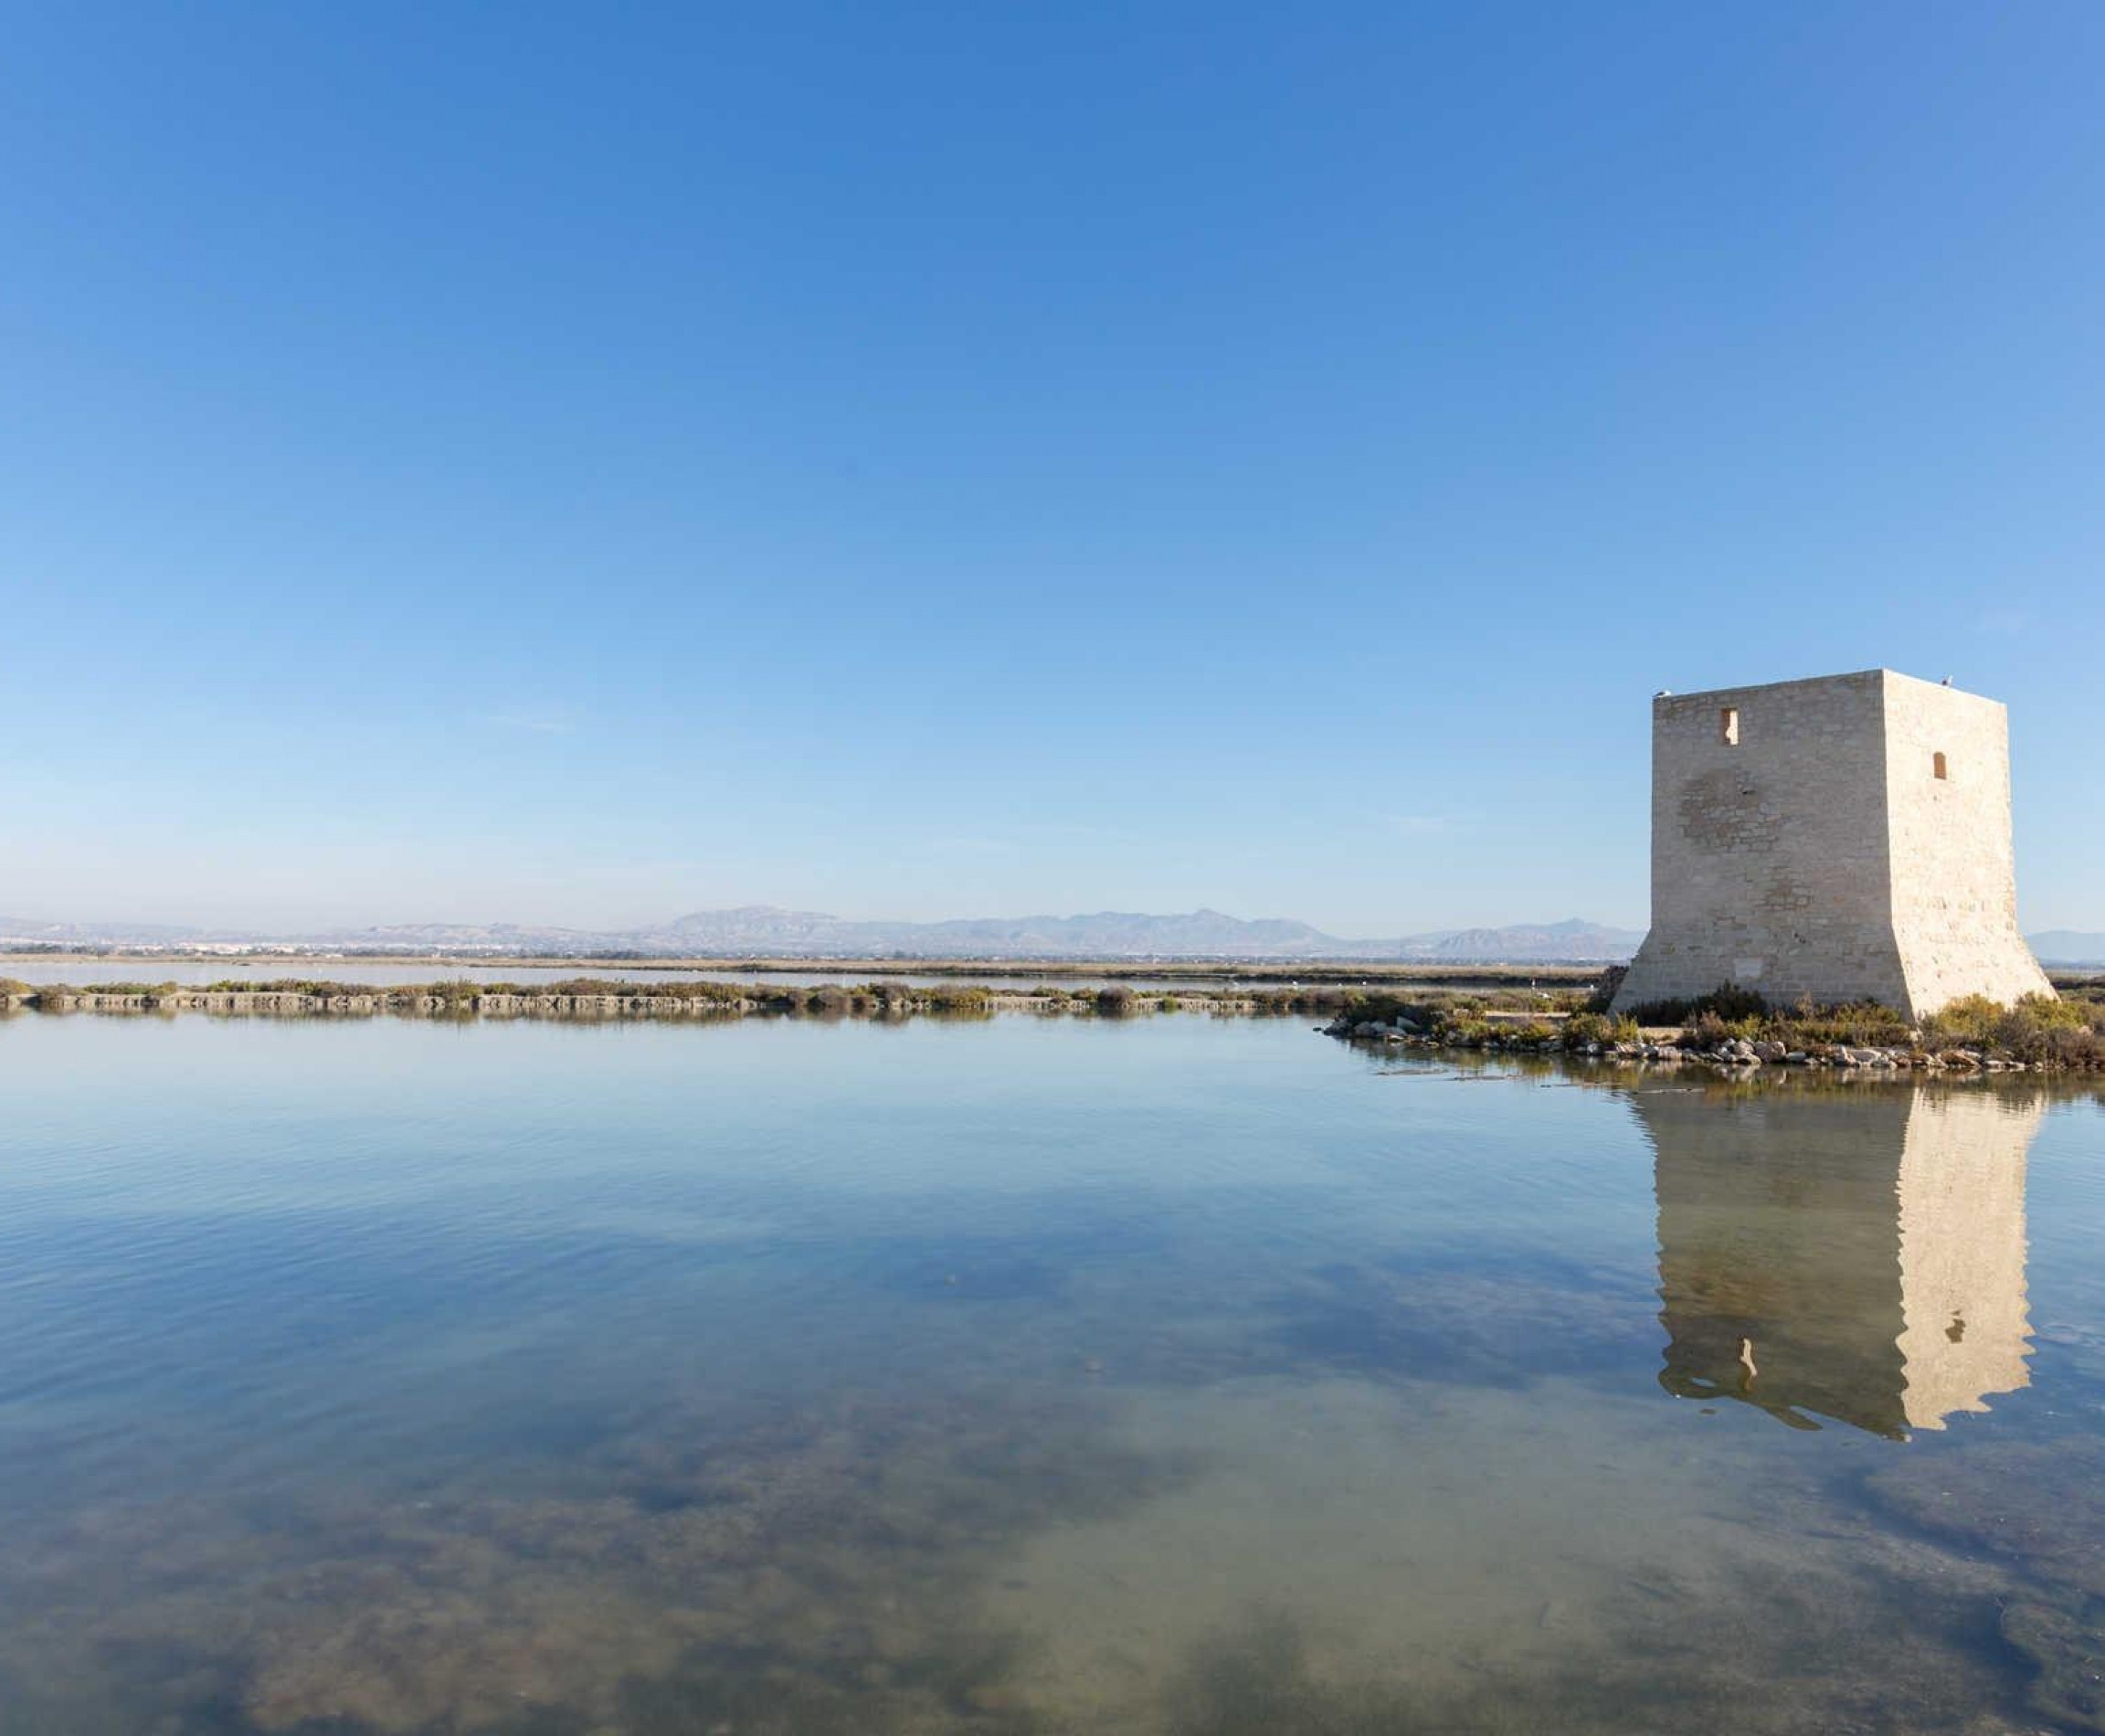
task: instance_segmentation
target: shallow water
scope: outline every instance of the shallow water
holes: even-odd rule
[[[2105,1111],[2085,1091],[1795,1083],[1771,1091],[1595,1072],[1391,1064],[1316,1038],[1303,1021],[1130,1021],[624,1026],[14,1019],[0,1026],[0,1732],[583,1735],[869,1731],[1233,1733],[1602,1730],[2039,1731],[2105,1726]]]

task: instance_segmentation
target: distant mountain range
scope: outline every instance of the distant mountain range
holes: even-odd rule
[[[188,947],[265,947],[295,950],[407,954],[867,958],[1335,960],[1606,964],[1629,959],[1643,934],[1581,920],[1440,931],[1378,939],[1340,937],[1292,919],[1242,919],[1209,909],[1167,916],[1121,912],[920,922],[847,919],[822,913],[756,905],[692,913],[660,925],[617,932],[513,925],[408,924],[322,933],[281,935],[135,923],[54,923],[0,917],[0,946],[177,950]],[[2105,934],[2056,929],[2029,937],[2036,957],[2048,965],[2105,964]]]
[[[176,926],[132,923],[60,923],[0,916],[0,945],[54,945],[150,946],[178,945],[203,937],[205,930]]]
[[[2044,964],[2072,965],[2105,965],[2105,934],[2068,930],[2041,931],[2028,937],[2036,957]]]
[[[624,953],[645,957],[1022,958],[1286,960],[1317,959],[1606,963],[1628,958],[1642,935],[1582,920],[1436,932],[1384,939],[1341,938],[1292,919],[1245,920],[1208,909],[1177,915],[1118,913],[918,922],[855,920],[770,905],[692,913],[664,924],[621,932],[505,925],[411,924],[316,934],[278,935],[139,924],[52,923],[0,917],[0,945],[178,949],[187,946],[258,946],[314,950],[436,954],[585,955]]]

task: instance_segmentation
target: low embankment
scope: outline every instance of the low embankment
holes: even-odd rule
[[[1578,1004],[1555,1004],[1568,997],[1540,996],[1539,1007],[1518,1011],[1464,996],[1432,1001],[1375,992],[1350,996],[1325,1033],[1352,1041],[1406,1048],[1505,1051],[1586,1056],[1631,1064],[1689,1063],[1735,1070],[1766,1065],[1918,1073],[2105,1072],[2105,983],[2065,982],[2060,998],[2029,997],[2008,1007],[1975,996],[1917,1022],[1878,1004],[1776,1009],[1744,992],[1724,988],[1696,1001],[1639,1009],[1635,1016],[1612,1017],[1605,1010],[1612,981]]]
[[[200,985],[122,980],[38,985],[0,979],[0,1009],[37,1013],[174,1014],[197,1012],[225,1017],[403,1016],[440,1018],[712,1019],[764,1015],[977,1017],[1003,1011],[1116,1018],[1148,1012],[1200,1011],[1253,1016],[1329,1011],[1342,1006],[1348,990],[1337,986],[1138,992],[1127,985],[1071,989],[1052,983],[1006,989],[968,983],[910,984],[894,979],[813,986],[685,980],[579,978],[555,982],[524,984],[460,979],[386,986],[308,979],[229,979]]]
[[[1878,1005],[1777,1010],[1729,989],[1691,1002],[1641,1010],[1634,1019],[1605,1012],[1613,976],[1588,987],[1507,984],[1481,992],[1349,988],[1338,984],[1216,988],[924,983],[890,979],[817,985],[585,977],[531,984],[458,979],[386,986],[301,978],[185,984],[117,980],[36,985],[0,978],[0,1013],[272,1017],[706,1021],[759,1016],[983,1018],[1000,1012],[1096,1018],[1200,1012],[1226,1017],[1331,1015],[1325,1034],[1383,1047],[1571,1055],[1632,1064],[1697,1064],[1729,1069],[1782,1066],[1932,1073],[2105,1071],[2105,982],[2064,982],[2061,999],[2032,998],[2008,1008],[1973,998],[1916,1024]]]

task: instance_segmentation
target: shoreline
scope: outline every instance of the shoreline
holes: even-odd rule
[[[2096,1068],[2010,1054],[1991,1043],[1804,1042],[1797,1044],[1719,1032],[1706,1040],[1684,1027],[1608,1027],[1598,1016],[1571,1008],[1489,1008],[1463,1001],[1404,1011],[1328,984],[1299,989],[1136,990],[1123,986],[1067,990],[1043,983],[1028,992],[970,985],[915,986],[881,980],[810,987],[587,979],[541,988],[459,980],[377,986],[282,979],[256,986],[118,983],[34,986],[0,979],[0,1018],[95,1016],[171,1019],[186,1013],[218,1019],[362,1020],[386,1017],[441,1021],[707,1022],[790,1017],[901,1022],[916,1018],[978,1020],[1002,1014],[1115,1020],[1178,1014],[1255,1019],[1330,1014],[1315,1031],[1366,1053],[1426,1059],[1460,1055],[1584,1063],[1620,1072],[1693,1070],[1751,1084],[1814,1074],[1954,1080],[2017,1074],[2083,1074]]]
[[[976,984],[918,986],[885,981],[801,987],[695,981],[652,983],[588,979],[543,987],[460,981],[374,985],[292,980],[248,986],[163,984],[0,985],[0,1013],[249,1016],[287,1018],[417,1016],[460,1019],[733,1019],[759,1016],[974,1017],[1007,1012],[1123,1018],[1146,1013],[1204,1012],[1235,1016],[1282,1016],[1334,1011],[1344,1003],[1344,989],[1141,991],[1117,985],[1103,989],[1000,990]]]
[[[1318,1032],[1363,1050],[1431,1058],[1467,1053],[1581,1062],[1639,1070],[1656,1068],[1671,1073],[1691,1068],[1752,1084],[1813,1071],[1838,1072],[1858,1077],[1909,1075],[1952,1079],[2025,1074],[2084,1077],[2089,1069],[2011,1058],[1984,1048],[1952,1048],[1930,1051],[1914,1047],[1832,1043],[1793,1049],[1781,1042],[1734,1039],[1708,1048],[1688,1043],[1679,1031],[1647,1027],[1637,1040],[1569,1045],[1560,1037],[1529,1036],[1444,1039],[1384,1026],[1346,1024],[1340,1020]]]

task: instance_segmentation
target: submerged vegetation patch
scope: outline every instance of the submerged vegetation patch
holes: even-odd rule
[[[1106,1518],[1179,1485],[1190,1465],[1120,1447],[1069,1405],[918,1393],[913,1403],[845,1395],[826,1411],[788,1410],[730,1425],[702,1398],[619,1430],[551,1487],[521,1467],[476,1466],[455,1483],[387,1492],[338,1492],[310,1506],[199,1500],[102,1508],[12,1542],[0,1595],[16,1613],[0,1639],[0,1733],[65,1736],[147,1729],[179,1736],[411,1736],[417,1732],[651,1736],[730,1729],[747,1736],[944,1730],[1020,1736],[1041,1728],[1007,1687],[1021,1642],[980,1615],[978,1594],[1004,1555],[1035,1528]]]
[[[1165,1692],[1159,1729],[1165,1736],[1628,1736],[1628,1732],[1705,1730],[1737,1736],[1793,1736],[1805,1731],[1936,1731],[1956,1736],[2015,1736],[2037,1728],[2022,1715],[2047,1707],[2036,1693],[2026,1706],[2014,1671],[1993,1655],[1994,1600],[1937,1583],[1935,1564],[1922,1561],[1899,1596],[1871,1572],[1825,1566],[1804,1578],[1773,1569],[1740,1571],[1729,1596],[1665,1609],[1639,1585],[1625,1587],[1605,1641],[1574,1644],[1528,1661],[1463,1658],[1454,1674],[1431,1681],[1342,1667],[1282,1611],[1262,1607],[1192,1648]]]
[[[1945,1464],[1906,1457],[1880,1466],[1867,1481],[1876,1503],[1945,1547],[1990,1564],[2010,1583],[1997,1596],[1997,1635],[2028,1673],[2027,1698],[2033,1710],[2066,1730],[2105,1731],[2105,1521],[2096,1494],[2105,1480],[2105,1449],[2092,1434],[2047,1442],[2001,1442],[1981,1445],[1960,1476]]]
[[[1292,1372],[1328,1368],[1381,1382],[1525,1390],[1551,1372],[1566,1380],[1596,1369],[1613,1369],[1649,1350],[1655,1335],[1649,1273],[1635,1294],[1624,1294],[1599,1273],[1547,1255],[1489,1273],[1467,1259],[1412,1256],[1370,1263],[1335,1263],[1301,1276],[1266,1298],[1273,1355],[1250,1359],[1249,1371]],[[1544,1365],[1539,1347],[1553,1340],[1559,1348],[1553,1367]]]

